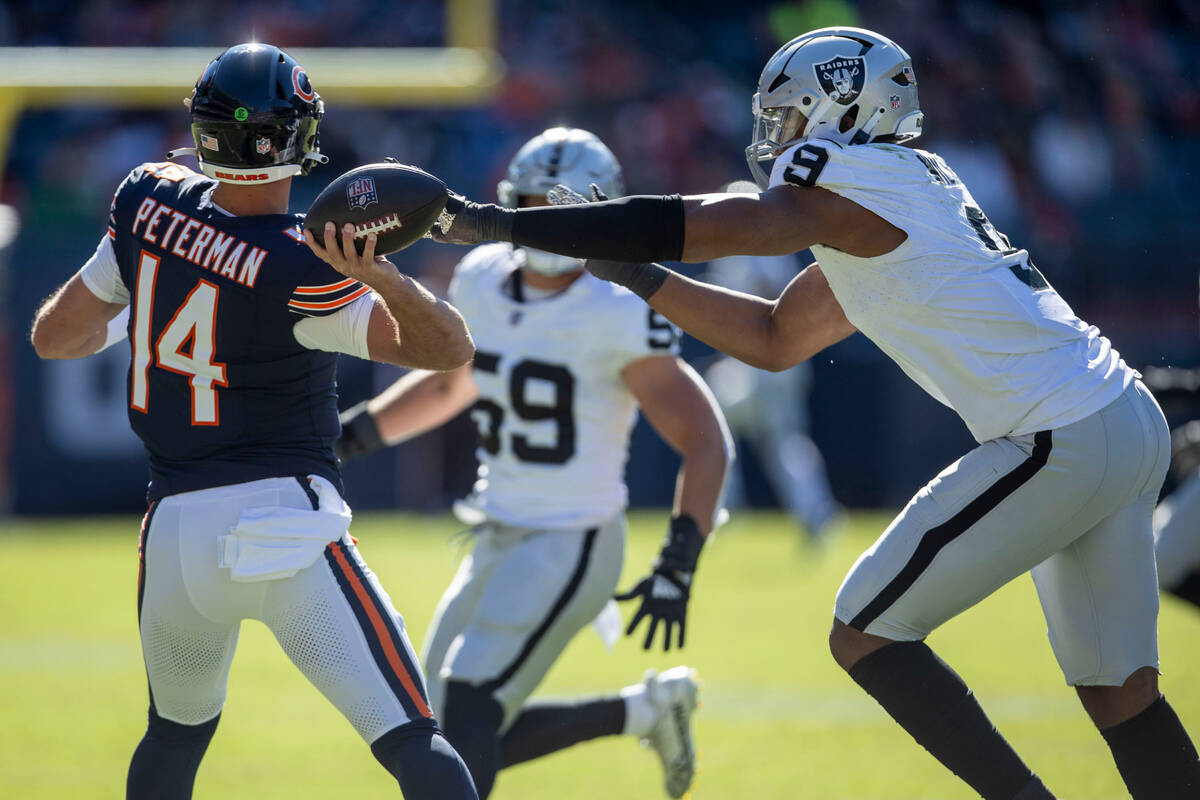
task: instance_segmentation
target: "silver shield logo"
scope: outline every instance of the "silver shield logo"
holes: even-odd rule
[[[865,59],[860,56],[848,57],[839,56],[824,63],[814,64],[815,75],[822,89],[839,104],[848,105],[858,98],[864,86],[866,69]]]

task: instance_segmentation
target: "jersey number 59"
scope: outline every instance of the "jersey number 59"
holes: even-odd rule
[[[511,448],[514,456],[520,461],[545,464],[563,464],[576,453],[576,434],[573,414],[575,378],[566,367],[525,358],[512,366],[509,379],[510,407],[520,419],[530,422],[555,421],[555,440],[551,446],[532,444],[524,434],[510,433]],[[504,422],[505,409],[492,400],[480,397],[471,410],[478,426],[480,446],[494,456],[501,450],[501,429]],[[529,381],[539,381],[552,386],[554,394],[553,402],[549,404],[531,402],[528,396]],[[473,368],[483,372],[498,373],[500,358],[497,354],[477,351]]]
[[[161,258],[143,250],[139,257],[132,337],[133,357],[131,395],[131,407],[144,413],[149,412],[149,368],[153,366],[188,377],[191,391],[191,424],[199,426],[215,426],[219,424],[219,403],[214,385],[227,386],[224,363],[214,362],[216,312],[220,288],[201,278],[151,347],[155,281]]]

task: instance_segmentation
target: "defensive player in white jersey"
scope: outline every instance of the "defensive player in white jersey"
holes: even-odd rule
[[[722,351],[768,369],[786,369],[859,329],[937,400],[956,410],[980,444],[923,487],[850,571],[837,595],[830,643],[834,659],[929,751],[986,798],[1043,798],[1052,796],[989,721],[961,679],[923,641],[933,630],[1023,572],[1032,571],[1058,662],[1109,747],[1133,798],[1193,798],[1200,794],[1200,758],[1177,716],[1158,690],[1157,601],[1151,515],[1169,459],[1168,429],[1155,400],[1098,330],[1077,318],[1029,259],[994,228],[949,167],[934,154],[898,146],[920,135],[923,120],[910,58],[895,42],[865,29],[835,28],[810,32],[789,42],[768,61],[752,103],[757,127],[747,158],[764,191],[760,194],[648,197],[516,211],[456,199],[434,233],[442,241],[465,243],[494,239],[590,259],[592,273],[630,287],[673,322]],[[811,248],[817,259],[773,302],[694,282],[652,262],[659,260],[702,261],[733,254],[770,255]],[[776,159],[768,179],[759,162]]]
[[[698,375],[678,358],[678,330],[628,290],[588,275],[578,259],[495,243],[474,249],[457,266],[450,287],[451,302],[462,311],[478,347],[473,365],[447,373],[415,371],[344,418],[343,448],[349,455],[400,441],[446,422],[470,406],[480,431],[479,478],[461,516],[475,526],[475,545],[442,598],[423,648],[431,700],[447,735],[469,765],[481,797],[487,797],[498,770],[598,736],[626,733],[648,741],[662,759],[667,793],[680,798],[690,785],[695,764],[689,723],[698,694],[692,669],[672,668],[611,696],[583,702],[525,702],[573,636],[605,608],[620,577],[624,550],[627,489],[624,480],[630,434],[639,406],[655,430],[683,457],[668,536],[649,576],[619,599],[642,599],[627,633],[649,616],[644,646],[649,650],[660,622],[665,626],[663,646],[683,645],[686,607],[698,555],[712,524],[726,468],[728,436],[721,413]],[[616,195],[622,194],[620,167],[608,148],[588,131],[554,127],[521,147],[498,188],[501,202],[510,207],[545,204],[546,191],[561,182],[585,191],[591,182]]]
[[[812,365],[807,361],[784,371],[773,372],[755,368],[735,358],[723,357],[710,366],[703,375],[720,404],[733,434],[752,448],[777,499],[803,529],[811,543],[823,539],[844,514],[832,493],[822,456],[809,434],[808,396],[812,379]],[[709,262],[704,279],[729,289],[757,296],[775,296],[784,289],[800,267],[794,254],[771,256],[730,256]],[[732,508],[747,502],[740,469],[733,468],[727,482],[725,504]],[[723,188],[726,192],[756,191],[756,184],[739,180]]]

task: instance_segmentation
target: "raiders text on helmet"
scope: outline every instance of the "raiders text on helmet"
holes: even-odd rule
[[[624,195],[624,190],[620,166],[612,152],[593,134],[583,129],[556,127],[545,131],[524,144],[510,162],[505,177],[497,186],[498,198],[502,206],[515,208],[524,196],[544,197],[556,184],[562,184],[585,196],[590,196],[590,185],[595,183],[604,194],[610,198]],[[526,248],[526,266],[540,273],[550,275],[563,274],[580,268],[581,260]]]
[[[256,42],[233,46],[210,62],[197,82],[188,102],[195,148],[174,149],[167,157],[189,154],[197,156],[202,173],[220,181],[244,185],[271,182],[306,173],[316,164],[328,160],[318,152],[318,127],[325,108],[302,66],[277,47]]]
[[[887,135],[900,143],[920,136],[923,122],[910,56],[894,42],[876,33],[855,27],[822,28],[797,37],[780,48],[769,60],[762,73],[752,105],[755,121],[753,141],[746,151],[747,162],[759,186],[766,188],[769,178],[759,163],[777,157],[784,149],[802,140],[817,138],[848,144],[863,144]]]

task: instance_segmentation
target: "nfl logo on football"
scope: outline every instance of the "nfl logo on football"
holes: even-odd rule
[[[347,187],[349,208],[364,208],[373,203],[377,202],[377,196],[373,177],[361,177],[351,182]]]

